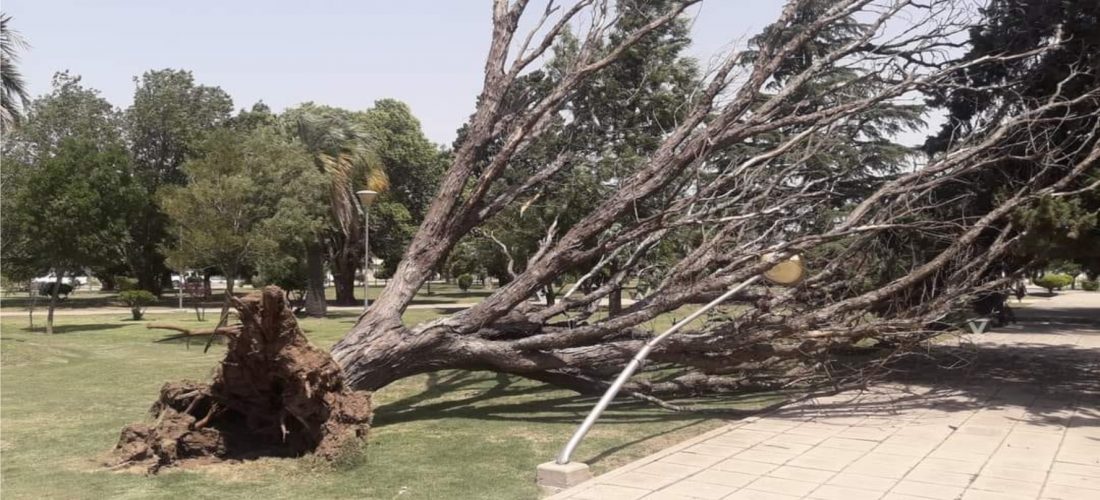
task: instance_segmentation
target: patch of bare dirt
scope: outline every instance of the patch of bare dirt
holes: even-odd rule
[[[345,386],[341,370],[328,353],[311,345],[299,327],[282,290],[276,287],[268,287],[235,302],[241,324],[218,331],[228,338],[228,351],[210,384],[191,381],[170,382],[164,385],[150,411],[155,420],[151,423],[134,423],[124,428],[107,464],[115,468],[138,467],[154,472],[165,466],[267,456],[299,456],[311,453],[331,460],[364,440],[370,425],[372,413],[370,393],[351,390]]]

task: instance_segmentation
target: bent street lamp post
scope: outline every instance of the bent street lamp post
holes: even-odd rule
[[[369,239],[369,208],[378,195],[378,192],[367,190],[361,190],[356,192],[362,206],[364,215],[364,262],[363,275],[364,297],[364,311],[369,307],[369,281],[368,276],[370,260]]]
[[[798,256],[794,256],[779,262],[761,275],[753,276],[738,284],[691,314],[645,344],[618,376],[578,428],[553,462],[539,466],[538,477],[540,484],[555,489],[568,487],[590,477],[587,466],[583,464],[572,464],[570,460],[573,453],[591,428],[628,380],[641,366],[652,350],[660,343],[697,318],[757,281],[762,277],[773,283],[780,285],[792,285],[800,281],[804,274],[804,268]]]

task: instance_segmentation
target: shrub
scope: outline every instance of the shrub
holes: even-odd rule
[[[156,296],[150,292],[145,290],[128,290],[119,293],[119,299],[131,308],[132,315],[134,320],[141,320],[147,306],[156,302]]]
[[[121,292],[134,290],[138,290],[138,283],[136,279],[122,276],[119,276],[115,278],[116,289]]]
[[[40,296],[50,296],[57,282],[43,282],[38,284],[38,292]],[[73,291],[73,285],[62,283],[59,288],[58,295],[67,298],[69,294]]]
[[[1074,281],[1073,277],[1066,274],[1055,273],[1051,273],[1034,280],[1034,283],[1038,286],[1047,289],[1051,294],[1055,289],[1060,290],[1064,287],[1071,285]]]
[[[473,276],[467,273],[458,276],[457,281],[458,287],[464,292],[468,291],[472,285],[474,280]]]
[[[1100,280],[1093,280],[1085,279],[1080,282],[1082,289],[1086,291],[1096,291],[1100,290]]]

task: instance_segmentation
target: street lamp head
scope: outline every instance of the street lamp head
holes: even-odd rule
[[[803,263],[798,255],[794,255],[777,263],[768,270],[763,273],[764,278],[773,283],[779,285],[792,285],[798,283],[804,277],[805,271]],[[764,258],[772,257],[769,255]]]
[[[361,190],[356,192],[357,195],[361,203],[364,207],[369,207],[377,197],[379,193],[375,191],[369,190]]]

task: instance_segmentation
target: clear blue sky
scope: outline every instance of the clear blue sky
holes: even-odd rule
[[[190,69],[200,83],[220,86],[232,96],[238,109],[262,100],[277,111],[308,100],[353,109],[365,109],[379,98],[396,98],[409,103],[432,141],[450,144],[457,129],[472,112],[489,39],[491,0],[298,0],[4,0],[2,8],[32,46],[22,57],[21,66],[34,96],[48,91],[52,73],[67,69],[82,76],[86,85],[96,88],[117,107],[129,106],[134,88],[133,77],[151,69],[174,68]],[[782,0],[709,0],[693,10],[695,43],[690,52],[704,62],[731,43],[755,33],[777,15]],[[531,0],[530,15],[540,12],[544,2]]]

